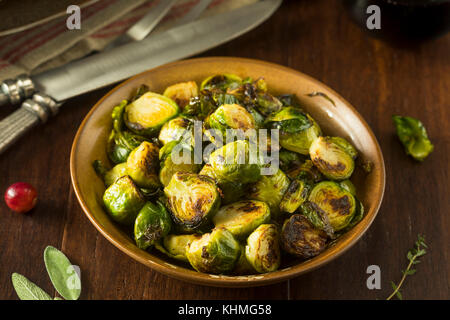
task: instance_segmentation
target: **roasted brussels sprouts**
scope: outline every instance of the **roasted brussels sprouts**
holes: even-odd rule
[[[193,123],[190,119],[183,117],[177,117],[170,120],[163,125],[160,131],[158,139],[164,144],[166,144],[172,141],[178,141],[181,139],[189,144],[193,142]]]
[[[161,182],[164,186],[168,185],[174,173],[179,171],[181,172],[194,173],[198,173],[201,168],[201,164],[196,164],[194,160],[194,153],[193,148],[189,145],[185,145],[176,141],[172,141],[165,145],[161,148],[159,157],[161,161],[161,169],[159,174],[159,178]],[[174,148],[178,146],[180,147],[179,154],[181,163],[174,163],[173,159],[172,159]],[[187,161],[182,160],[187,158]],[[186,157],[183,153],[186,153]]]
[[[306,155],[308,154],[310,146],[317,137],[321,135],[321,130],[316,121],[309,115],[297,108],[293,107],[284,107],[278,112],[268,117],[266,121],[271,128],[280,129],[280,145],[285,149]]]
[[[294,152],[287,150],[283,149],[279,151],[279,159],[280,169],[284,172],[288,173],[289,170],[296,168],[302,164],[303,162],[303,156],[295,152]]]
[[[254,231],[250,235],[247,240],[247,244],[245,248],[246,258],[256,271],[260,273],[272,272],[278,269],[280,264],[281,258],[278,230],[274,224],[262,224]]]
[[[327,215],[317,204],[307,201],[300,206],[299,213],[303,214],[309,221],[315,227],[325,232],[329,238],[334,239],[335,237],[335,231],[331,225]]]
[[[205,175],[211,177],[219,188],[220,190],[220,194],[222,199],[221,203],[224,205],[238,201],[243,196],[245,189],[245,185],[239,182],[233,182],[228,180],[217,178],[210,164],[205,164],[199,173],[201,175]]]
[[[265,175],[260,178],[257,182],[250,186],[248,198],[251,199],[263,201],[269,205],[271,214],[275,218],[279,214],[280,210],[280,203],[285,193],[288,188],[290,183],[288,178],[280,169],[273,175]]]
[[[138,216],[136,218],[134,226],[134,235],[136,244],[139,248],[144,250],[153,245],[157,241],[170,233],[172,222],[170,216],[163,204],[159,202],[155,203],[147,202],[139,212]]]
[[[193,81],[184,82],[175,84],[166,88],[163,95],[171,99],[182,109],[187,105],[188,105],[191,99],[199,95],[197,83]]]
[[[206,78],[201,84],[200,90],[205,90],[218,89],[226,91],[229,88],[235,88],[241,85],[242,80],[239,76],[232,74],[224,74],[220,75],[216,75]]]
[[[112,162],[116,164],[126,162],[127,158],[131,151],[141,144],[145,139],[144,137],[137,135],[126,130],[124,125],[123,116],[125,108],[128,103],[125,99],[118,106],[114,107],[112,112],[113,128],[110,135],[108,139],[107,148],[107,154],[109,158]]]
[[[349,224],[356,212],[356,202],[354,197],[351,193],[339,186],[338,183],[330,181],[324,181],[315,185],[310,194],[308,200],[314,204],[327,215],[327,217],[332,228],[336,231],[343,229]]]
[[[249,129],[255,129],[255,121],[253,117],[246,109],[241,106],[237,104],[224,104],[216,110],[208,117],[209,127],[212,129],[218,130],[222,135],[222,141],[225,142],[226,140],[226,129],[241,129],[244,133]]]
[[[145,200],[143,196],[132,180],[129,176],[123,176],[115,181],[109,188],[107,188],[103,196],[103,200],[105,207],[113,220],[126,225],[132,225],[141,209],[145,205]]]
[[[307,182],[303,180],[298,179],[294,179],[290,184],[283,196],[283,197],[280,203],[280,211],[285,212],[291,214],[295,212],[302,203],[306,201],[308,197],[311,190],[311,185]]]
[[[188,262],[187,256],[186,255],[186,251],[188,246],[192,241],[200,239],[202,235],[196,234],[184,234],[180,235],[170,234],[162,239],[162,243],[156,244],[155,245],[156,248],[170,257],[179,260],[183,261]]]
[[[208,224],[210,218],[216,213],[220,206],[220,196],[213,179],[209,177],[191,173],[177,172],[172,176],[169,184],[164,189],[164,190],[174,222],[178,225],[179,229],[186,232],[190,232],[200,228]]]
[[[159,167],[159,148],[155,144],[145,141],[141,143],[142,144],[131,152],[127,160],[127,173],[139,187],[153,190],[160,186],[160,182],[158,177]]]
[[[395,125],[398,137],[403,145],[407,154],[411,156],[418,161],[422,161],[433,151],[434,147],[429,139],[425,128],[423,124],[417,119],[411,117],[403,116],[393,116],[393,121]]]
[[[311,159],[314,164],[320,171],[326,177],[333,180],[344,180],[349,178],[352,174],[355,167],[355,163],[354,159],[357,154],[353,146],[352,146],[342,138],[337,139],[328,137],[319,137],[312,143],[309,151]]]
[[[200,239],[190,242],[187,248],[186,255],[192,267],[198,271],[215,274],[225,274],[231,272],[234,268],[240,256],[241,247],[239,243],[230,232],[222,228],[215,229],[210,233],[204,234]]]
[[[263,202],[254,200],[244,200],[230,204],[223,207],[217,212],[213,218],[213,221],[216,228],[225,228],[233,234],[237,238],[241,239],[248,235],[260,225],[269,222],[270,218],[270,210],[267,204]]]
[[[139,98],[125,107],[124,120],[127,127],[134,132],[148,137],[152,137],[156,135],[163,124],[178,114],[179,109],[176,103],[168,97],[151,92],[147,92]]]
[[[307,160],[301,164],[296,164],[294,165],[286,171],[287,175],[292,179],[300,179],[308,181],[313,183],[320,182],[323,178],[323,177],[320,171],[314,165],[312,161],[311,160]]]
[[[261,174],[260,166],[257,159],[252,159],[251,156],[252,148],[249,142],[245,140],[239,140],[227,144],[221,148],[215,151],[211,154],[209,159],[211,167],[214,172],[215,176],[219,179],[225,180],[233,182],[248,183],[255,182],[260,178]]]
[[[282,248],[287,252],[300,258],[307,259],[316,256],[324,250],[326,245],[327,237],[324,231],[316,228],[309,222],[307,218],[300,214],[294,214],[284,222],[281,233],[280,240]]]

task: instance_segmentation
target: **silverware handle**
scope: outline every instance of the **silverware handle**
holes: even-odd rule
[[[32,80],[29,76],[23,74],[14,79],[7,79],[0,83],[0,106],[10,103],[14,105],[20,104],[24,99],[30,98],[33,94],[35,90],[35,86]]]
[[[22,107],[17,110],[4,119],[0,121],[0,154],[2,153],[18,140],[18,139],[24,135],[39,123],[40,121],[39,117],[35,114],[29,111],[23,107]]]
[[[47,119],[57,113],[61,104],[56,102],[49,96],[39,93],[33,95],[32,99],[28,99],[23,102],[21,107],[7,117],[0,121],[0,154],[6,150],[20,138],[34,127],[40,123],[45,123]]]

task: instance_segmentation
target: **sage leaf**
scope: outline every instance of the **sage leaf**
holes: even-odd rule
[[[81,280],[76,270],[67,257],[59,250],[51,246],[47,246],[44,252],[44,260],[46,268],[52,283],[55,288],[60,295],[67,300],[76,300],[79,298],[81,291]]]
[[[18,296],[22,300],[52,300],[51,296],[35,284],[22,275],[17,273],[12,273],[12,283],[15,290]]]

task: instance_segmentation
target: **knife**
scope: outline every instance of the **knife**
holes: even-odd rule
[[[79,60],[67,64],[32,77],[32,82],[38,92],[34,94],[32,98],[25,101],[19,109],[0,122],[0,154],[33,127],[40,123],[45,123],[48,118],[56,113],[63,101],[75,96],[118,82],[145,70],[173,61],[191,56],[231,40],[254,28],[270,17],[281,4],[282,0],[264,0],[227,12],[211,16],[152,35],[141,41],[131,43]]]
[[[123,34],[106,46],[105,50],[110,50],[115,47],[123,45],[127,43],[135,41],[139,41],[145,38],[158,24],[167,14],[169,11],[178,0],[160,0],[154,8],[153,8],[136,23]]]

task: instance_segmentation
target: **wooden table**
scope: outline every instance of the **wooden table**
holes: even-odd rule
[[[430,247],[429,252],[417,267],[417,274],[407,279],[403,293],[405,299],[450,299],[450,254],[449,154],[450,132],[449,128],[450,74],[450,34],[411,48],[398,48],[373,38],[353,23],[339,1],[288,1],[263,25],[236,40],[201,55],[241,56],[266,60],[294,68],[312,76],[332,87],[355,106],[373,129],[383,150],[387,173],[386,191],[381,209],[374,223],[362,239],[345,254],[325,267],[287,282],[260,288],[236,289],[210,288],[183,283],[155,272],[134,261],[110,244],[88,221],[76,200],[69,177],[69,157],[71,144],[79,124],[92,106],[110,87],[70,100],[60,114],[45,126],[36,129],[12,149],[0,156],[0,189],[2,193],[11,184],[18,181],[28,181],[38,189],[40,201],[33,213],[23,215],[12,213],[0,200],[0,299],[16,299],[10,278],[13,271],[23,274],[49,292],[53,292],[42,258],[44,248],[51,244],[67,254],[73,263],[81,266],[83,289],[81,299],[377,299],[383,299],[391,293],[390,280],[398,281],[406,264],[406,253],[413,244],[418,233],[424,234]],[[410,115],[420,118],[427,128],[436,149],[424,163],[418,163],[407,157],[395,135],[391,119],[392,114]],[[380,266],[382,290],[368,290],[366,286],[366,267],[373,264]],[[13,109],[9,107],[0,112],[1,118]]]

